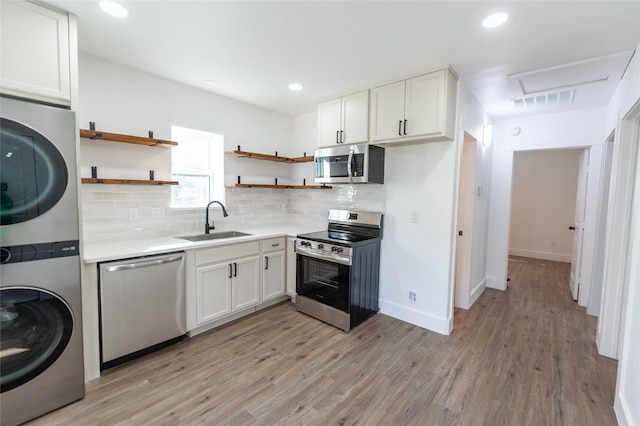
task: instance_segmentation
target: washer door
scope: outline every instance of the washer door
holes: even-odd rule
[[[0,289],[0,391],[2,393],[18,387],[36,377],[54,363],[63,352],[69,342],[73,329],[73,316],[70,308],[66,302],[53,293],[40,289],[25,287],[10,287]]]
[[[0,188],[1,194],[0,221],[2,226],[23,222],[36,218],[51,209],[62,197],[67,186],[69,174],[63,157],[51,141],[33,129],[15,121],[0,117]]]

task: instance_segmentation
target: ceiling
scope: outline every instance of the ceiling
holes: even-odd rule
[[[318,102],[406,78],[449,64],[494,119],[526,114],[605,106],[640,40],[640,1],[517,1],[501,2],[479,1],[287,1],[120,1],[129,11],[128,18],[116,18],[102,13],[97,1],[50,0],[44,2],[77,15],[80,51],[175,81],[292,116],[314,111]],[[507,23],[495,29],[484,29],[480,23],[486,15],[500,11],[510,14]],[[292,92],[287,87],[292,81],[304,85],[303,91]],[[206,85],[203,80],[215,80],[218,86]]]

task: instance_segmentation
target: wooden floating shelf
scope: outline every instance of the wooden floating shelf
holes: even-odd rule
[[[180,183],[176,181],[145,180],[119,179],[88,178],[81,178],[81,183],[92,184],[110,184],[133,185],[143,185],[156,186],[173,185],[177,185]]]
[[[177,146],[177,142],[152,138],[126,135],[106,132],[92,130],[80,129],[80,137],[83,138],[95,140],[103,140],[150,146],[154,147],[171,148]]]
[[[241,188],[260,188],[283,189],[331,189],[331,186],[323,185],[284,185],[262,184],[236,184],[232,187]]]
[[[250,158],[276,162],[295,163],[313,162],[314,158],[313,156],[297,157],[287,157],[264,154],[245,151],[234,150],[226,152],[227,156],[228,155],[239,157]]]

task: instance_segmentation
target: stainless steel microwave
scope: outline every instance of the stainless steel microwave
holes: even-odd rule
[[[352,145],[344,145],[319,149],[315,150],[314,157],[314,165],[315,183],[329,183],[333,184],[342,183],[384,183],[384,148],[366,144],[354,144]]]

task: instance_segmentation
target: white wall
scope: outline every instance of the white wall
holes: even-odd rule
[[[567,228],[574,224],[576,200],[579,157],[582,150],[526,151],[515,153],[513,163],[513,177],[512,206],[510,228],[509,253],[513,255],[571,263],[573,240],[573,232]]]
[[[278,151],[280,155],[300,155],[291,148],[292,118],[234,100],[189,87],[84,54],[80,54],[80,98],[79,121],[81,128],[89,128],[89,122],[94,120],[97,129],[109,132],[146,136],[151,129],[157,138],[171,139],[171,124],[224,134],[225,138],[225,150],[233,150],[240,144],[243,150],[269,153]],[[172,211],[169,207],[171,188],[121,185],[94,185],[84,184],[81,191],[82,199],[84,242],[88,243],[109,240],[174,235],[199,232],[205,223],[202,209]],[[153,169],[157,180],[170,180],[170,150],[103,141],[81,140],[81,175],[90,178],[90,166],[98,166],[98,177],[148,179],[148,170]],[[214,216],[216,226],[222,229],[229,229],[239,224],[281,223],[286,217],[289,197],[286,190],[227,189],[226,193],[230,216],[224,219]],[[259,177],[270,184],[275,176],[283,183],[290,179],[291,165],[231,157],[225,157],[226,181],[234,183],[237,175],[243,176],[244,183]],[[152,207],[164,207],[165,218],[152,218]],[[129,208],[138,208],[138,219],[129,220]],[[241,206],[245,214],[239,214]]]
[[[512,185],[513,155],[517,151],[579,148],[602,149],[606,136],[603,129],[603,124],[606,117],[606,108],[592,109],[499,120],[494,124],[494,154],[492,166],[492,177],[487,266],[487,287],[505,290],[506,286]],[[588,246],[595,244],[595,226],[601,162],[590,162],[589,167],[589,177],[586,205],[583,264],[592,265],[593,247]],[[522,131],[517,135],[513,135],[511,130],[518,126]]]

